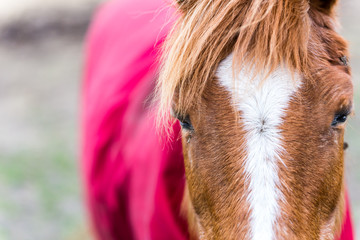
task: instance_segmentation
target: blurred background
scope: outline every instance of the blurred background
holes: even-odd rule
[[[80,94],[83,60],[83,49],[84,37],[93,12],[104,0],[76,0],[68,1],[54,0],[50,1],[38,0],[0,0],[0,240],[19,240],[50,239],[55,240],[90,239],[82,197],[81,180],[79,165],[79,118]],[[360,0],[341,0],[339,15],[342,26],[340,31],[350,43],[351,59],[355,89],[355,100],[358,114],[351,119],[346,136],[349,147],[346,160],[347,181],[349,187],[356,232],[360,235],[360,24]]]
[[[0,240],[47,240],[90,239],[84,234],[88,232],[80,184],[79,157],[79,99],[83,60],[83,47],[84,37],[94,9],[100,4],[100,0],[75,0],[69,1],[53,0],[49,1],[39,0],[0,0],[0,7]]]

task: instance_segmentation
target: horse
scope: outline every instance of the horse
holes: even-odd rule
[[[344,132],[346,120],[353,111],[353,87],[348,59],[348,44],[336,31],[337,24],[336,11],[337,0],[184,0],[177,0],[179,17],[165,44],[163,51],[162,65],[157,85],[157,94],[159,102],[159,125],[164,126],[176,120],[180,123],[186,176],[186,186],[183,204],[193,239],[252,239],[256,240],[285,239],[334,239],[339,235],[344,211]]]

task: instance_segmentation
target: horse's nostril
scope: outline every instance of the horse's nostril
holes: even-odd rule
[[[343,145],[343,149],[345,150],[349,147],[348,143],[344,142]]]

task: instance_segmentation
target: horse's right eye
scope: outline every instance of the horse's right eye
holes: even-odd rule
[[[179,122],[181,126],[184,130],[188,130],[190,131],[194,130],[194,129],[191,123],[190,118],[188,115],[185,117],[178,117]]]

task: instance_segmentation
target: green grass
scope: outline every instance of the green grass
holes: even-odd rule
[[[84,206],[81,194],[78,148],[77,106],[81,67],[82,45],[81,40],[51,39],[46,42],[12,48],[0,45],[0,65],[7,66],[0,73],[0,124],[2,128],[0,132],[0,197],[0,240],[32,240],[37,239],[66,240],[82,231],[85,227],[85,221]]]
[[[55,232],[43,234],[54,234],[51,239],[53,239],[56,235],[63,239],[78,227],[81,227],[83,220],[83,210],[79,200],[80,196],[80,192],[79,175],[77,166],[78,164],[74,153],[63,143],[54,141],[50,141],[46,148],[35,151],[29,150],[6,155],[0,155],[1,166],[0,171],[0,181],[5,188],[5,192],[15,195],[0,198],[0,207],[2,214],[9,219],[15,220],[10,224],[16,224],[17,220],[21,222],[23,214],[31,213],[34,222],[38,222],[39,226],[43,224],[44,226],[51,225]],[[10,237],[14,234],[13,229],[2,229],[3,232]],[[42,234],[40,229],[32,229]]]

